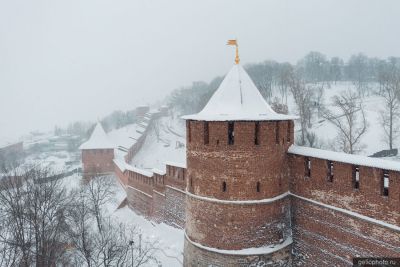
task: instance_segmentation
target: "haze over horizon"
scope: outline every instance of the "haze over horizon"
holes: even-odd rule
[[[181,0],[163,1],[122,1],[91,0],[83,2],[78,0],[66,1],[41,0],[37,1],[10,1],[0,0],[0,136],[18,136],[33,130],[48,130],[57,125],[63,126],[75,120],[94,120],[118,109],[127,110],[143,104],[151,104],[165,98],[172,90],[199,80],[210,81],[213,77],[226,74],[233,63],[234,51],[225,45],[227,39],[238,37],[242,64],[264,61],[270,59],[294,63],[310,51],[318,51],[330,57],[337,56],[347,59],[351,54],[362,52],[371,57],[400,56],[400,40],[395,33],[400,26],[400,3],[396,1],[320,1],[316,0],[298,1],[234,1],[185,1]]]

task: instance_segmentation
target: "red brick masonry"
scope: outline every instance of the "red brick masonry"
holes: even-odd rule
[[[254,266],[263,262],[268,266],[352,266],[352,257],[400,257],[400,172],[381,169],[309,157],[288,153],[288,149],[293,143],[293,121],[279,121],[253,122],[234,122],[234,143],[229,145],[228,122],[213,122],[187,121],[187,167],[167,165],[166,172],[140,173],[129,170],[121,171],[116,165],[114,171],[127,191],[129,206],[150,219],[186,229],[184,266]],[[257,255],[230,255],[221,252],[225,250],[238,250],[269,245],[278,246],[291,238],[293,243],[269,254]],[[384,191],[383,176],[385,172],[389,178],[388,196]],[[354,179],[355,167],[359,170],[359,180],[356,187]],[[310,160],[311,169],[308,174],[306,160]]]

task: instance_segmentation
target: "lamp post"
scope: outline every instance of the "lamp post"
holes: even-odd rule
[[[132,241],[129,241],[129,245],[131,248],[131,263],[132,265],[131,266],[133,267],[134,262],[133,249],[134,241],[130,240]]]

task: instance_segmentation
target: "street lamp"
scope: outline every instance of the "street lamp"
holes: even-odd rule
[[[134,241],[130,240],[132,241],[129,241],[129,245],[131,248],[131,262],[132,260],[131,264],[133,264],[131,266],[133,267],[134,263],[134,259],[133,252]]]

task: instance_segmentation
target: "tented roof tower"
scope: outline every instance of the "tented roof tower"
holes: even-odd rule
[[[292,120],[297,118],[294,116],[279,114],[274,111],[264,99],[255,85],[247,73],[240,64],[235,64],[227,74],[219,87],[210,99],[202,111],[196,114],[183,116],[184,119],[192,120],[211,121],[262,121],[266,120],[270,121],[283,120]]]
[[[111,149],[115,148],[115,145],[109,140],[107,135],[102,127],[100,122],[98,122],[88,141],[87,141],[81,145],[79,149],[81,150],[98,149]]]

